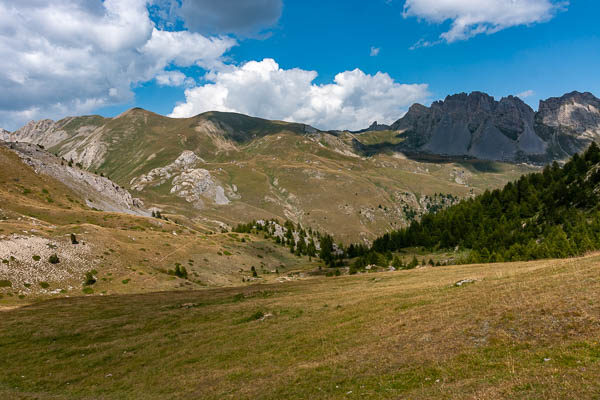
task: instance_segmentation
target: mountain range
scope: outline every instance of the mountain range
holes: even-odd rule
[[[87,206],[105,210],[147,215],[154,211],[182,214],[214,229],[231,228],[239,223],[262,218],[283,218],[330,233],[342,242],[369,241],[386,232],[403,227],[426,212],[438,209],[504,184],[538,168],[534,165],[563,160],[600,138],[600,101],[590,93],[575,92],[543,101],[536,113],[519,98],[510,96],[497,101],[483,92],[452,95],[427,107],[415,103],[402,118],[388,126],[375,123],[363,131],[320,131],[306,124],[267,120],[234,113],[208,112],[190,118],[172,119],[138,108],[132,109],[112,119],[94,115],[31,122],[14,132],[0,131],[0,141],[34,144],[38,147],[13,146],[13,150],[30,165],[81,192],[93,189]],[[68,169],[66,163],[79,171]]]
[[[343,242],[368,241],[385,232],[407,225],[411,220],[428,211],[499,186],[535,168],[530,166],[461,159],[420,160],[410,159],[400,153],[383,151],[372,155],[363,152],[357,147],[397,142],[396,133],[388,131],[368,132],[358,135],[348,132],[333,133],[319,131],[305,124],[271,121],[232,113],[210,112],[183,119],[168,118],[136,107],[112,119],[99,116],[68,117],[58,121],[44,120],[31,123],[8,135],[9,142],[34,144],[63,161],[83,171],[105,177],[143,203],[147,214],[154,211],[182,214],[216,230],[263,218],[289,219],[331,234]],[[14,150],[29,158],[36,158],[38,153],[14,145]],[[97,209],[116,210],[123,201],[116,197],[105,209],[94,203]],[[52,175],[57,179],[74,176],[68,172]]]
[[[600,141],[600,100],[590,93],[574,92],[540,101],[537,113],[518,97],[509,96],[496,101],[493,97],[481,92],[454,94],[427,107],[420,104],[414,104],[405,115],[390,126],[375,124],[360,132],[389,130],[395,132],[402,141],[396,144],[391,144],[385,147],[397,151],[455,156],[468,156],[480,159],[519,162],[547,163],[556,160],[564,160],[576,153],[585,150],[591,141]],[[379,145],[363,151],[380,151],[383,146]]]

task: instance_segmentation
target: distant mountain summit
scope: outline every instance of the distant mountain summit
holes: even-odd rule
[[[352,132],[355,133],[360,133],[376,131],[381,131],[390,130],[390,126],[385,124],[380,124],[376,121],[374,121],[368,128],[357,131]]]
[[[591,141],[600,141],[600,100],[590,93],[573,92],[557,98],[551,98],[541,102],[537,113],[530,107],[517,97],[509,96],[497,101],[493,97],[481,92],[473,92],[469,94],[463,93],[448,96],[444,101],[436,101],[429,107],[418,104],[413,105],[405,115],[390,126],[391,130],[398,132],[398,137],[404,139],[401,144],[395,145],[396,150],[454,156],[469,156],[481,159],[507,161],[523,161],[546,162],[568,158],[575,153],[583,151]],[[376,130],[368,128],[366,131]]]
[[[582,93],[574,91],[559,97],[550,98],[544,101],[540,101],[539,110],[536,114],[535,125],[536,133],[544,140],[550,143],[555,157],[568,156],[581,151],[588,146],[591,141],[600,142],[600,100],[588,92]]]

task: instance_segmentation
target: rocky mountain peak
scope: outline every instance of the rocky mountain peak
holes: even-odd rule
[[[435,102],[429,107],[415,105],[411,107],[406,115],[392,125],[393,129],[402,130],[406,136],[405,144],[412,151],[420,151],[448,155],[466,155],[485,159],[506,160],[514,160],[522,152],[538,154],[545,152],[545,144],[533,131],[535,112],[519,98],[512,96],[504,97],[498,101],[488,94],[479,91],[471,93],[460,93],[448,96],[444,100]]]
[[[0,140],[3,141],[10,141],[10,132],[2,128],[0,128]]]
[[[38,132],[36,133],[44,132],[51,128],[54,124],[54,121],[50,119],[43,119],[36,121],[32,120],[22,127],[18,129],[15,133],[20,133],[29,132],[27,133]]]
[[[596,139],[600,138],[600,100],[592,94],[588,92],[583,93],[575,91],[559,97],[555,97],[539,101],[538,121],[548,126],[569,130],[578,135],[587,134],[591,135]]]
[[[432,104],[432,108],[438,108],[438,107],[447,112],[461,112],[474,113],[482,111],[487,112],[492,112],[497,103],[492,96],[482,92],[475,91],[469,94],[465,93],[461,93],[447,96],[444,101],[437,101]]]
[[[362,133],[376,131],[382,131],[389,130],[391,129],[389,125],[384,124],[380,124],[376,121],[374,121],[368,128],[356,131],[353,131],[353,133]]]
[[[55,126],[55,122],[50,119],[44,119],[37,121],[31,121],[25,125],[14,132],[12,134],[13,139],[17,141],[29,143],[39,143],[43,142],[47,135],[53,131]]]
[[[389,125],[383,124],[379,124],[377,123],[379,122],[375,121],[369,126],[368,130],[371,131],[381,131],[389,129]]]

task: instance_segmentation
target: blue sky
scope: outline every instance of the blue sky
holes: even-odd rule
[[[325,129],[366,127],[374,119],[388,124],[401,116],[412,102],[428,103],[457,92],[484,91],[498,98],[522,93],[525,101],[537,110],[538,100],[576,90],[600,94],[600,29],[597,22],[600,4],[592,0],[559,1],[549,0],[370,0],[322,1],[258,0],[245,10],[235,5],[248,2],[233,0],[224,6],[213,0],[122,0],[120,6],[109,0],[90,6],[91,1],[57,0],[44,7],[34,0],[23,0],[22,7],[0,0],[0,14],[13,12],[11,21],[0,19],[0,26],[20,23],[45,27],[10,38],[10,29],[0,30],[0,39],[18,55],[1,54],[8,78],[0,80],[15,101],[0,101],[0,125],[12,130],[29,119],[92,113],[113,116],[133,106],[180,118],[211,109],[241,112],[262,117],[306,122]],[[65,33],[77,34],[78,24],[65,28],[46,19],[51,6],[67,14],[78,10],[73,16],[98,27],[98,31],[75,41]],[[51,59],[43,73],[27,54],[48,54],[52,48],[65,50],[70,63]],[[41,37],[50,44],[41,49],[21,38],[23,34]]]

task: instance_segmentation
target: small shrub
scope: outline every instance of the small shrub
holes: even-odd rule
[[[86,288],[82,288],[84,289],[82,290],[84,294],[93,294],[94,292],[94,290],[90,287],[84,287]]]
[[[180,278],[187,279],[188,277],[188,273],[185,267],[180,265],[179,263],[176,263],[176,266],[174,271],[174,275]]]
[[[97,280],[96,279],[92,271],[86,273],[84,281],[84,285],[89,286],[90,286],[96,283]]]
[[[50,288],[48,287],[50,286],[49,283],[44,281],[45,282],[40,282],[39,285],[44,289]]]
[[[80,243],[78,242],[75,234],[71,233],[70,237],[72,245],[76,245]]]
[[[12,287],[12,282],[8,280],[0,280],[0,288],[7,287]]]
[[[245,299],[245,297],[243,293],[239,293],[235,295],[233,299],[234,302],[239,302]]]
[[[38,261],[42,258],[38,255],[33,255],[32,258],[34,261]]]
[[[264,313],[261,311],[257,311],[250,316],[242,320],[241,322],[249,322],[253,321],[258,320],[264,317]]]
[[[48,261],[52,264],[58,264],[60,262],[59,258],[56,253],[50,256]]]
[[[129,277],[128,279],[123,280],[122,283],[124,284],[128,284],[130,281]]]

